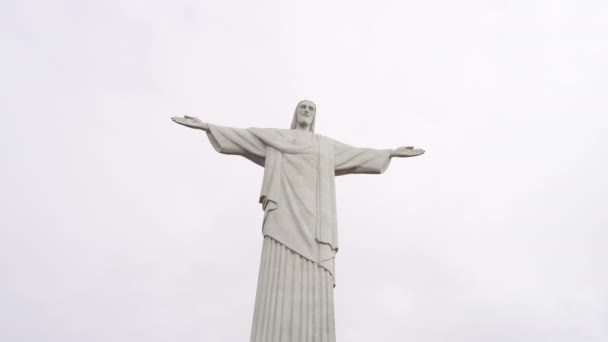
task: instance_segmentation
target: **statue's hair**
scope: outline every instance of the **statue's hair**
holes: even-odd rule
[[[310,102],[314,106],[315,110],[312,121],[309,127],[310,132],[314,132],[316,115],[316,104],[313,102],[309,100],[301,100],[297,105],[294,111],[294,113],[290,129],[295,129],[297,125],[297,110],[300,105],[305,102]]]

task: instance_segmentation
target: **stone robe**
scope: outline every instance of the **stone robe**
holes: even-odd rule
[[[337,230],[335,196],[335,176],[356,173],[378,174],[384,172],[390,163],[390,150],[381,150],[353,147],[314,133],[288,129],[276,129],[254,128],[243,129],[209,125],[210,130],[207,134],[212,145],[219,153],[241,155],[265,168],[260,198],[264,213],[263,232],[264,240],[251,341],[259,342],[280,341],[296,342],[301,341],[335,341],[333,310],[333,288],[335,284],[334,258],[339,248]]]

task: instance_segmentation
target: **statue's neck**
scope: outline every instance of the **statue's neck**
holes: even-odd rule
[[[295,130],[305,132],[311,133],[310,130],[310,125],[303,126],[299,125],[296,125]]]
[[[313,137],[314,135],[314,133],[309,131],[310,130],[305,130],[296,128],[296,129],[293,130],[293,132],[296,138],[303,139],[309,139]]]

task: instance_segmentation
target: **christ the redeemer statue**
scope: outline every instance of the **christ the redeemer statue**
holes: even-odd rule
[[[411,157],[423,154],[425,150],[406,147],[385,150],[353,147],[314,133],[316,106],[310,101],[301,101],[296,108],[290,129],[249,128],[245,129],[224,127],[209,124],[190,116],[171,118],[178,124],[205,131],[213,147],[220,153],[240,155],[265,168],[260,198],[264,212],[263,231],[264,238],[250,342],[335,342],[334,303],[333,296],[334,280],[334,260],[338,247],[334,180],[335,176],[358,173],[379,174],[386,170],[392,157]]]

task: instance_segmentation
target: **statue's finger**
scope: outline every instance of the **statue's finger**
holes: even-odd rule
[[[182,120],[174,120],[174,122],[178,123],[178,124],[190,127],[192,125],[186,121],[185,122],[182,118]]]

